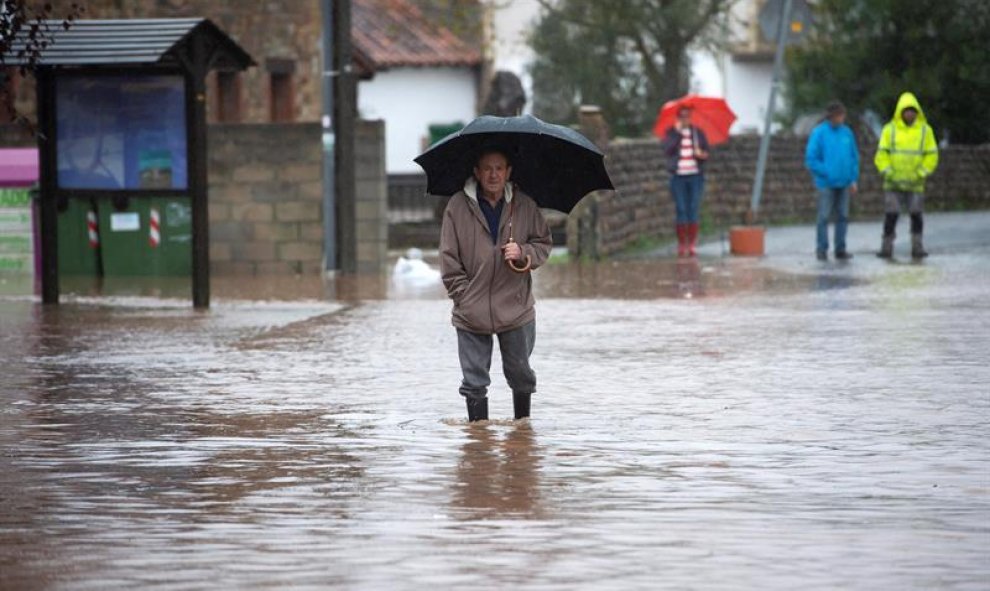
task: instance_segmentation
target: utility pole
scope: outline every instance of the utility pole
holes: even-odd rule
[[[784,49],[788,41],[791,18],[792,0],[783,0],[777,33],[777,44],[774,61],[771,87],[768,102],[763,133],[760,143],[756,173],[751,200],[749,215],[755,219],[762,193],[765,169],[770,140],[771,123],[775,108],[775,103],[781,76],[783,61]]]
[[[338,269],[345,273],[354,273],[357,269],[357,236],[355,159],[356,105],[356,82],[352,66],[351,41],[351,0],[334,0],[334,69],[337,74],[334,79],[335,96],[334,113],[336,144],[336,173],[337,219]]]
[[[334,97],[335,77],[334,64],[334,0],[321,0],[322,24],[322,118],[323,182],[323,232],[324,236],[323,269],[325,273],[337,270],[337,245],[335,152]]]
[[[355,136],[356,100],[355,83],[351,59],[351,0],[321,0],[323,23],[323,94],[322,137],[324,168],[324,272],[339,270],[346,273],[356,271],[355,184]]]

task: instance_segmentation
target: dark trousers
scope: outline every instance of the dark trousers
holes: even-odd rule
[[[843,188],[818,188],[817,240],[817,251],[822,253],[827,252],[829,247],[827,231],[828,222],[834,210],[836,217],[834,230],[835,252],[846,252],[846,238],[850,205],[849,187]]]
[[[676,224],[698,223],[700,216],[700,207],[704,190],[704,178],[702,173],[687,175],[680,175],[672,174],[670,182],[670,188],[675,204]]]
[[[507,383],[514,393],[532,394],[536,389],[536,376],[529,363],[529,359],[535,344],[535,320],[517,329],[497,334],[502,361],[503,370]],[[487,398],[487,389],[491,382],[490,370],[493,347],[493,334],[479,334],[457,329],[459,358],[463,376],[460,392],[462,396],[473,398]]]

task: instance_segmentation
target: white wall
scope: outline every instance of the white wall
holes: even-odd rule
[[[733,60],[730,55],[713,56],[709,53],[697,51],[691,53],[692,63],[691,92],[708,96],[724,97],[738,117],[730,131],[734,134],[743,133],[762,133],[766,109],[772,77],[772,62],[741,62]],[[776,106],[777,113],[783,106],[782,96],[778,94]]]
[[[428,126],[432,124],[448,124],[459,121],[465,124],[475,118],[476,98],[476,76],[470,68],[398,68],[377,73],[372,80],[360,82],[358,89],[358,109],[362,118],[385,120],[386,162],[386,173],[423,172],[412,159],[424,150],[423,141],[428,138]]]
[[[726,71],[726,96],[738,118],[732,129],[733,134],[751,132],[762,133],[772,79],[773,65],[768,62],[737,62],[729,59]],[[779,113],[783,106],[783,98],[778,91],[775,109]],[[771,129],[775,130],[780,126],[775,124]]]
[[[523,112],[531,112],[532,94],[532,80],[527,70],[534,57],[534,53],[528,44],[527,39],[539,15],[540,6],[537,0],[503,0],[492,3],[491,29],[491,42],[488,48],[489,56],[492,60],[495,71],[504,70],[514,73],[519,77],[526,93],[527,101]]]

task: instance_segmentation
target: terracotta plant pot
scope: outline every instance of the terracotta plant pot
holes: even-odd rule
[[[729,231],[730,252],[735,255],[744,256],[764,256],[764,246],[765,228],[761,226],[734,226]]]

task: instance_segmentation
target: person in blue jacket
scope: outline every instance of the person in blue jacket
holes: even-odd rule
[[[806,146],[805,165],[811,171],[818,193],[817,230],[817,242],[816,253],[819,260],[826,260],[829,247],[827,227],[832,211],[837,215],[834,230],[835,259],[846,260],[853,257],[847,250],[846,239],[851,194],[856,194],[859,171],[859,154],[855,137],[850,128],[845,124],[846,110],[842,102],[834,101],[827,105],[825,119],[813,129]]]

